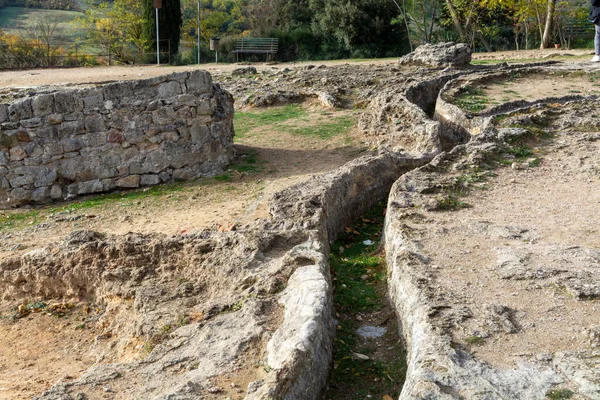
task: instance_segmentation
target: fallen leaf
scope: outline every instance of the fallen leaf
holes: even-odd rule
[[[384,395],[382,398],[382,400],[393,400],[393,398],[392,397],[388,395]]]

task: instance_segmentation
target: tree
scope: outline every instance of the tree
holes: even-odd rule
[[[379,57],[404,54],[408,48],[408,42],[406,36],[405,28],[396,5],[390,0],[310,0],[309,6],[314,15],[312,26],[314,32],[323,35],[325,41],[332,41],[339,46],[340,56]]]
[[[138,0],[115,0],[113,4],[106,2],[95,5],[90,2],[84,17],[78,19],[79,25],[85,28],[88,42],[92,46],[101,48],[104,53],[109,55],[109,59],[114,58],[121,61],[129,61],[133,58],[131,52],[133,47],[137,53],[138,60],[145,46],[145,41],[142,35],[142,12],[141,5]]]
[[[180,0],[162,0],[162,7],[159,11],[159,25],[160,45],[159,43],[160,52],[168,52],[170,49],[170,55],[172,56],[178,53],[181,33],[182,19]],[[142,15],[142,35],[147,51],[151,52],[156,50],[156,26],[155,17],[154,0],[143,0]]]
[[[39,42],[44,51],[45,66],[54,66],[56,55],[60,48],[58,43],[62,30],[59,26],[59,20],[46,12],[36,14],[32,25],[29,29],[29,34],[34,40]]]
[[[550,42],[552,26],[554,19],[555,8],[556,4],[556,0],[547,0],[547,8],[545,26],[540,47],[542,49],[548,48],[550,46]]]

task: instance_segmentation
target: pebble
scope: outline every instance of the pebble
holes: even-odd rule
[[[365,338],[377,338],[383,336],[387,331],[388,330],[384,327],[368,326],[362,326],[357,330],[357,334]]]

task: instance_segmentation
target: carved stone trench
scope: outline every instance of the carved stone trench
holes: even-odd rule
[[[207,231],[187,236],[141,235],[112,236],[86,231],[73,232],[59,247],[35,250],[17,258],[0,262],[0,287],[4,301],[31,298],[86,300],[104,304],[100,318],[114,335],[106,352],[97,356],[100,361],[76,380],[58,382],[37,400],[103,398],[108,386],[113,399],[176,399],[223,398],[214,388],[219,377],[236,370],[245,370],[251,357],[263,359],[264,368],[251,373],[245,399],[317,399],[325,385],[331,363],[334,330],[328,257],[329,245],[339,232],[379,201],[389,198],[385,232],[390,297],[400,318],[408,352],[408,374],[401,398],[459,399],[541,398],[556,376],[537,370],[498,371],[477,361],[469,354],[453,349],[447,336],[429,321],[433,306],[421,283],[428,278],[418,266],[427,264],[403,229],[397,203],[419,190],[418,173],[466,155],[484,153],[487,145],[499,141],[493,133],[482,134],[464,146],[470,135],[445,129],[429,116],[441,90],[452,87],[453,79],[480,71],[454,71],[411,87],[404,93],[386,97],[388,101],[398,100],[404,109],[387,111],[411,114],[422,150],[417,156],[382,149],[379,155],[361,157],[332,172],[321,175],[276,193],[269,201],[270,219],[224,233]],[[124,361],[123,355],[141,337],[157,337],[161,327],[185,308],[203,317],[173,329],[142,360]],[[382,101],[375,99],[364,115],[362,125],[380,119]],[[417,174],[412,182],[409,170]]]

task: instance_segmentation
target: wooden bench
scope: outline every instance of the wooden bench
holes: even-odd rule
[[[238,61],[239,54],[245,53],[266,54],[267,60],[272,59],[274,54],[278,52],[278,38],[241,38],[236,43],[235,50],[232,51],[236,54],[236,61]]]
[[[567,48],[571,49],[571,40],[583,38],[584,39],[590,39],[594,38],[595,34],[595,25],[587,20],[578,20],[576,21],[566,21],[563,25],[563,36],[567,44]]]

